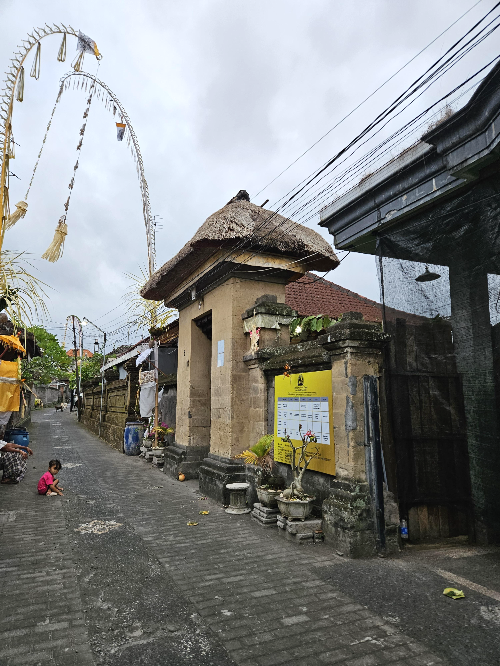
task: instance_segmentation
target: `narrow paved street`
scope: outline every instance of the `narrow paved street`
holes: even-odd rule
[[[57,666],[103,664],[250,666],[341,664],[346,666],[451,664],[497,666],[500,653],[500,549],[462,547],[407,552],[399,558],[347,562],[326,545],[298,546],[285,540],[276,530],[264,530],[248,516],[233,516],[199,494],[196,482],[178,483],[139,459],[121,455],[77,423],[74,413],[35,412],[30,432],[33,451],[25,481],[18,486],[0,486],[2,600],[0,636],[0,664],[7,666],[25,664]],[[64,498],[37,496],[36,484],[52,456],[62,460],[61,483],[65,488]],[[466,598],[454,601],[441,594],[449,584],[464,590]],[[191,519],[199,525],[186,526]]]

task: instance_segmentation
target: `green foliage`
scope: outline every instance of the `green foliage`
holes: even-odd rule
[[[34,334],[37,343],[43,353],[43,357],[36,357],[29,360],[22,360],[22,377],[29,383],[49,384],[53,379],[68,379],[70,375],[69,371],[71,360],[67,355],[65,350],[61,347],[55,335],[48,332],[43,328],[38,326],[33,326],[27,330]]]
[[[11,252],[3,249],[0,253],[0,309],[6,311],[9,317],[18,327],[22,327],[32,322],[34,318],[39,318],[48,315],[45,302],[47,295],[43,289],[48,286],[30,273],[31,265],[26,259],[23,252]]]
[[[252,447],[251,447],[250,451],[255,454],[257,458],[261,458],[267,455],[269,452],[273,443],[273,439],[274,439],[273,435],[265,435]]]
[[[274,435],[265,435],[250,449],[245,451],[234,457],[243,459],[246,464],[260,466],[266,475],[272,470],[274,460],[271,453],[271,451],[274,439]]]
[[[87,382],[96,377],[100,377],[103,358],[101,354],[96,353],[93,357],[84,359],[80,366],[81,372],[81,379],[82,383]]]
[[[312,315],[301,318],[299,317],[294,319],[290,325],[290,333],[291,337],[296,337],[301,333],[320,332],[324,330],[340,319],[332,319],[325,315]]]
[[[128,323],[130,327],[135,327],[136,330],[146,327],[153,336],[161,334],[162,330],[166,325],[173,318],[176,311],[166,307],[163,300],[157,301],[143,299],[140,293],[143,286],[147,283],[149,276],[147,270],[141,267],[138,275],[132,274],[125,274],[131,281],[130,290],[125,296],[128,309]]]

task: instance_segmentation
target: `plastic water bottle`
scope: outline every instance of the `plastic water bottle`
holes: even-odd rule
[[[407,540],[408,538],[408,531],[407,520],[403,519],[400,524],[400,530],[401,538]]]

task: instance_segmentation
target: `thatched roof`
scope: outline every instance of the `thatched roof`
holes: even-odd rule
[[[192,239],[170,260],[157,270],[140,292],[143,297],[152,300],[166,299],[180,284],[219,249],[228,249],[237,246],[239,251],[282,255],[304,260],[309,270],[327,271],[336,268],[339,262],[331,246],[317,232],[254,204],[250,203],[248,194],[243,190],[222,208],[210,216],[198,230]]]

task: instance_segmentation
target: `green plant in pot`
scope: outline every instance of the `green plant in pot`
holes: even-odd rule
[[[285,485],[283,479],[274,473],[273,443],[274,439],[273,435],[264,435],[252,448],[244,451],[235,457],[243,460],[248,465],[254,465],[258,467],[257,474],[258,484],[256,489],[259,501],[263,505],[269,507],[277,506],[277,497],[283,489]]]
[[[277,503],[281,514],[287,518],[304,520],[309,516],[312,511],[314,498],[307,494],[303,488],[302,481],[306,470],[313,459],[326,460],[321,457],[316,437],[312,431],[302,432],[302,425],[298,425],[301,438],[301,443],[295,446],[288,435],[281,439],[287,443],[291,449],[291,456],[290,460],[293,476],[293,480],[289,487],[280,494],[277,499]]]
[[[146,448],[154,447],[155,437],[155,433],[157,433],[158,448],[163,448],[165,445],[165,439],[167,435],[173,433],[174,429],[170,427],[165,423],[162,423],[156,427],[152,426],[149,429],[149,431],[145,437],[145,440],[149,443],[145,443]]]

